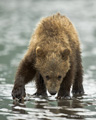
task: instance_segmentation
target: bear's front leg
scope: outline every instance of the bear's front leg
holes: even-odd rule
[[[70,93],[71,83],[66,83],[69,81],[65,82],[65,78],[61,85],[60,89],[58,93],[57,99],[69,99],[70,97]]]
[[[72,82],[74,78],[74,72],[72,68],[67,72],[67,73],[61,84],[58,94],[57,99],[67,99],[68,98],[69,100],[70,96],[70,90],[72,83]]]
[[[84,94],[83,81],[83,71],[82,62],[81,58],[80,51],[77,51],[77,61],[78,59],[77,64],[77,70],[74,81],[72,91],[73,95],[83,95]]]
[[[37,90],[35,94],[33,95],[40,96],[38,95],[47,96],[46,89],[44,81],[42,77],[38,72],[36,75],[36,88]]]
[[[18,98],[20,100],[22,100],[25,96],[26,95],[25,90],[25,84],[26,84],[31,81],[33,77],[34,77],[36,72],[33,66],[33,62],[32,58],[29,62],[28,56],[22,60],[18,68],[17,73],[15,79],[14,88],[13,86],[12,95],[13,99]]]

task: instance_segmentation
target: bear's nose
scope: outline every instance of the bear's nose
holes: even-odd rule
[[[55,95],[56,93],[56,91],[51,91],[49,92],[51,95]]]

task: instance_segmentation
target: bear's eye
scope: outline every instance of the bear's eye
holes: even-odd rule
[[[47,75],[46,78],[48,80],[51,78]]]
[[[62,78],[59,74],[58,79],[58,80],[62,80],[60,79]]]

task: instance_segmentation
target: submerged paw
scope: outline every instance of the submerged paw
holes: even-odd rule
[[[14,88],[12,91],[12,95],[13,99],[17,99],[16,98],[20,100],[24,98],[26,96],[25,89],[24,87],[17,87],[19,88]]]

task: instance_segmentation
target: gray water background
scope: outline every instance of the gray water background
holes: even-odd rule
[[[95,120],[96,118],[96,0],[0,0],[0,120],[64,120],[68,119],[75,120],[73,119]],[[82,56],[84,71],[84,87],[86,95],[77,97],[70,100],[60,100],[60,101],[55,99],[55,96],[48,97],[48,99],[40,98],[34,98],[27,95],[26,100],[23,104],[20,104],[14,105],[13,102],[11,95],[11,91],[13,86],[15,73],[18,65],[28,47],[29,41],[34,30],[36,26],[36,25],[42,17],[45,17],[53,14],[59,12],[69,17],[75,26],[79,34],[81,44],[82,52]],[[31,83],[26,86],[26,92],[31,95],[32,94],[36,91],[34,83]]]

